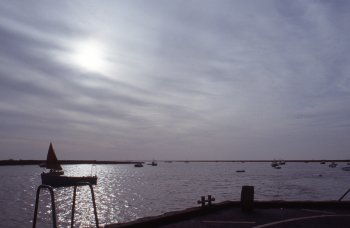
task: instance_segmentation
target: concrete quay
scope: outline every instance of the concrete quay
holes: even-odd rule
[[[122,228],[149,227],[176,228],[181,228],[192,227],[199,228],[203,227],[208,228],[231,227],[240,228],[247,228],[251,227],[260,228],[269,227],[267,228],[312,227],[320,228],[329,227],[346,228],[350,227],[350,201],[254,201],[253,206],[250,210],[245,211],[241,201],[227,201],[218,204],[214,204],[210,206],[190,208],[182,211],[172,212],[157,216],[144,218],[131,222],[126,223],[105,225],[106,228]]]

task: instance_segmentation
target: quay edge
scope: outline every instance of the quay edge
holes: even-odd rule
[[[195,207],[179,211],[171,212],[156,216],[141,218],[131,222],[104,225],[105,228],[161,227],[173,228],[182,227],[197,227],[195,228],[205,227],[271,227],[263,224],[274,224],[273,227],[292,227],[298,222],[303,223],[305,226],[298,224],[298,227],[310,227],[310,222],[319,227],[331,227],[336,226],[337,228],[348,227],[350,223],[350,201],[254,201],[254,210],[250,212],[243,212],[241,209],[242,203],[239,201],[227,201],[204,207]],[[323,222],[326,218],[328,223]],[[276,223],[282,224],[280,226]]]

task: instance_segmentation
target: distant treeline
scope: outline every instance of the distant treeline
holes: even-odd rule
[[[144,161],[109,161],[87,160],[60,160],[61,165],[62,164],[134,164],[140,162],[146,162]],[[192,162],[268,162],[279,161],[277,160],[171,160],[163,160],[160,162],[183,162],[187,163]],[[42,164],[46,162],[46,160],[19,160],[9,159],[7,160],[0,160],[0,166],[9,165],[38,165]],[[302,162],[306,163],[311,162],[350,162],[350,159],[340,160],[334,160],[328,159],[330,160],[282,160],[286,162],[286,163],[291,162]]]
[[[305,163],[312,162],[350,162],[350,159],[331,159],[309,160],[296,159],[292,160],[281,160],[276,159],[272,160],[174,160],[171,162],[242,162],[240,163],[249,162],[274,162],[283,161],[287,163],[288,162],[301,162]],[[165,162],[167,162],[166,160]]]
[[[137,163],[134,161],[107,161],[87,160],[60,160],[60,163],[63,164],[132,164]],[[42,164],[46,162],[46,160],[16,160],[11,159],[7,160],[0,160],[0,165],[38,165]]]

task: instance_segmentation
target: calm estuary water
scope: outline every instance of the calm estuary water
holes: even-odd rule
[[[340,169],[347,165],[340,163],[337,168],[329,168],[328,164],[322,165],[318,163],[288,163],[279,170],[271,168],[270,163],[224,163],[220,162],[204,163],[182,163],[178,162],[168,163],[159,162],[157,167],[146,165],[142,168],[136,168],[132,165],[67,165],[63,167],[67,175],[89,175],[96,172],[98,176],[98,185],[94,187],[100,224],[114,223],[130,221],[142,217],[161,214],[167,212],[197,206],[197,201],[201,195],[213,195],[217,202],[240,199],[240,192],[243,185],[255,185],[255,199],[260,200],[337,200],[350,186],[350,173]],[[0,227],[31,227],[34,209],[36,189],[41,183],[40,174],[43,170],[37,166],[0,166]],[[94,220],[89,187],[79,187],[77,193],[77,199],[75,221],[78,226],[94,226]],[[56,207],[60,227],[66,227],[70,225],[73,188],[61,188],[55,189]],[[46,191],[43,191],[39,208],[38,227],[51,227],[51,215],[49,195]],[[245,173],[235,173],[241,169],[245,169]]]

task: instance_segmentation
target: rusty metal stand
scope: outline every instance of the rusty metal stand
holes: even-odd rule
[[[71,228],[75,227],[74,226],[74,220],[75,208],[76,194],[76,190],[78,186],[82,186],[89,185],[92,198],[92,200],[94,211],[96,227],[98,228],[99,226],[99,224],[98,219],[96,206],[94,192],[92,185],[89,183],[78,183],[78,184],[74,186],[73,200],[72,207],[71,225]]]
[[[33,222],[33,228],[37,227],[36,226],[36,222],[37,218],[38,208],[40,193],[41,189],[48,189],[50,193],[51,199],[52,214],[53,228],[55,228],[57,227],[55,203],[53,188],[51,186],[45,185],[40,185],[37,190],[36,197],[35,208]]]
[[[53,228],[57,228],[56,209],[55,203],[54,192],[52,187],[48,185],[40,185],[37,190],[36,197],[35,208],[33,222],[33,228],[36,228],[36,226],[38,210],[39,201],[41,189],[48,189],[50,193],[51,199],[52,216]],[[95,220],[96,226],[98,228],[99,226],[97,211],[94,192],[92,185],[89,183],[84,183],[86,182],[82,183],[78,183],[74,186],[73,201],[72,208],[71,223],[71,227],[73,228],[74,224],[75,205],[76,197],[76,190],[78,186],[83,186],[87,185],[91,188],[90,189],[94,211]]]

